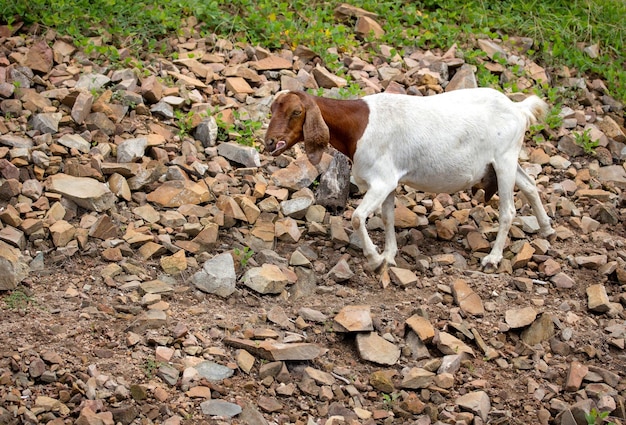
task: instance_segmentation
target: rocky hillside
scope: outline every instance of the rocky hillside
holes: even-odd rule
[[[4,27],[0,31],[0,423],[120,424],[551,424],[626,423],[626,253],[623,221],[626,185],[624,107],[608,93],[603,80],[576,76],[575,69],[546,70],[526,57],[533,39],[475,40],[487,56],[483,64],[495,82],[524,91],[543,83],[557,108],[546,123],[531,130],[519,162],[535,178],[557,233],[554,241],[536,237],[538,227],[524,199],[516,197],[517,216],[498,272],[483,274],[479,265],[497,231],[497,200],[484,205],[483,193],[429,194],[399,186],[395,213],[399,253],[396,266],[381,276],[368,271],[349,220],[362,195],[352,191],[346,205],[326,193],[334,181],[346,182],[347,160],[330,150],[318,167],[312,166],[298,147],[276,159],[259,152],[272,96],[282,89],[308,89],[322,95],[343,98],[386,91],[421,96],[477,87],[476,70],[453,45],[448,51],[412,51],[401,57],[390,45],[351,54],[339,53],[343,73],[333,73],[310,48],[274,51],[214,37],[201,37],[191,21],[184,35],[169,40],[174,53],[137,60],[122,48],[119,64],[84,52],[52,31],[42,36]],[[358,21],[356,32],[379,31],[375,18],[355,9],[342,9],[339,14]],[[376,215],[367,224],[378,243],[382,240],[382,220]],[[526,96],[519,92],[510,94],[516,101]]]

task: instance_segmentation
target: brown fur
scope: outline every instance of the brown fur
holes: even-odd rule
[[[265,138],[266,149],[271,151],[276,147],[276,143],[282,140],[286,142],[286,147],[275,154],[279,154],[300,141],[304,141],[308,158],[313,164],[317,164],[328,143],[351,159],[353,159],[357,143],[361,137],[368,123],[369,111],[366,103],[361,100],[342,100],[330,99],[312,96],[302,92],[288,92],[277,97],[271,107],[272,117]]]

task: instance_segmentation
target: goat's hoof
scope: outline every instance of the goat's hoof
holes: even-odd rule
[[[381,270],[383,265],[386,264],[384,257],[380,256],[376,257],[376,258],[368,260],[365,266],[365,270],[371,272],[377,273]]]
[[[552,228],[548,229],[548,230],[540,232],[540,237],[541,237],[548,240],[548,242],[552,243],[556,241],[557,235],[556,231]]]
[[[497,256],[488,255],[482,259],[481,264],[484,272],[487,273],[495,273],[497,270],[502,257],[498,258]]]

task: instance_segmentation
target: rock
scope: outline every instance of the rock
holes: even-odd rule
[[[260,167],[260,157],[258,151],[252,147],[242,145],[235,143],[222,143],[217,146],[218,154],[232,161],[243,165],[246,167]]]
[[[271,180],[276,186],[285,188],[296,191],[309,186],[315,181],[319,174],[317,168],[312,165],[305,156],[301,156],[294,161],[285,168],[275,171],[271,176]]]
[[[478,87],[477,81],[475,75],[474,70],[472,66],[468,64],[463,64],[456,72],[446,86],[445,89],[446,92],[456,90],[470,88],[474,88]]]
[[[320,176],[319,183],[315,196],[316,204],[323,206],[332,211],[337,212],[343,210],[346,206],[349,194],[350,184],[350,172],[351,166],[348,157],[337,151],[333,151],[333,157],[327,170]]]
[[[450,334],[446,332],[439,332],[434,340],[438,349],[444,354],[453,354],[466,353],[473,357],[474,355],[473,350],[459,339]]]
[[[414,389],[418,389],[427,388],[433,384],[434,380],[437,375],[434,373],[419,367],[413,367],[407,371],[407,372],[403,377],[401,384],[400,384],[402,388]]]
[[[42,133],[46,133],[53,134],[57,133],[59,128],[59,123],[63,117],[62,113],[41,113],[33,116],[31,123],[34,129]]]
[[[455,402],[462,410],[468,410],[477,415],[481,418],[483,422],[487,422],[488,415],[491,409],[490,399],[487,393],[483,391],[477,391],[468,393],[457,398]]]
[[[42,39],[36,42],[29,48],[24,60],[23,65],[41,74],[47,74],[52,70],[53,64],[53,51],[48,45],[46,41]]]
[[[91,144],[84,139],[84,138],[77,134],[66,134],[58,139],[58,143],[69,148],[73,148],[83,153],[88,153],[91,148]]]
[[[71,111],[71,116],[77,125],[81,125],[85,122],[88,116],[91,112],[94,98],[90,93],[81,91],[77,96]]]
[[[406,325],[410,327],[419,337],[422,342],[427,343],[431,342],[435,335],[435,330],[433,326],[428,319],[418,315],[414,315],[406,320]]]
[[[395,389],[392,378],[398,373],[394,370],[377,370],[370,374],[369,379],[369,383],[378,391],[383,392],[388,394],[392,393]]]
[[[574,392],[579,390],[581,386],[584,377],[589,372],[589,368],[582,364],[575,361],[570,364],[564,385],[563,390],[570,392]]]
[[[226,338],[223,342],[227,345],[246,350],[254,355],[267,360],[276,361],[302,361],[311,360],[316,358],[326,351],[319,346],[311,343],[281,343],[269,340],[261,341],[262,342],[235,338]]]
[[[511,329],[515,329],[524,327],[530,325],[536,319],[537,313],[535,309],[531,307],[527,307],[520,309],[510,309],[505,312],[505,320],[507,324]]]
[[[132,162],[143,157],[145,153],[145,149],[148,144],[148,139],[144,137],[135,138],[127,139],[118,145],[117,150],[117,161],[120,163],[125,163]]]
[[[176,208],[188,204],[197,205],[207,202],[212,199],[211,195],[206,186],[201,184],[190,181],[176,180],[171,181],[167,181],[161,185],[147,196],[147,200],[158,204],[164,207]]]
[[[85,209],[98,212],[102,212],[108,210],[115,204],[116,196],[109,190],[107,186],[94,179],[86,177],[75,177],[60,173],[49,177],[46,182],[47,189],[53,192],[59,193]]]
[[[336,325],[336,330],[339,332],[368,332],[374,330],[370,311],[370,306],[362,305],[356,305],[343,307],[339,313],[335,316],[334,321]]]
[[[452,291],[455,301],[462,311],[470,315],[482,316],[485,312],[483,304],[480,298],[469,286],[465,280],[457,279],[452,286]]]
[[[363,37],[372,36],[377,39],[382,37],[386,33],[377,21],[368,16],[362,16],[358,18],[357,23],[355,29],[356,32]]]
[[[229,378],[234,374],[234,370],[225,366],[209,361],[204,361],[194,366],[194,367],[198,373],[201,377],[206,379],[211,382],[219,382],[227,378]]]
[[[347,80],[341,77],[335,75],[330,72],[324,67],[318,64],[312,71],[312,74],[316,81],[319,86],[328,89],[345,87],[347,84]]]
[[[272,264],[264,264],[260,267],[255,267],[248,270],[242,278],[242,282],[251,289],[262,294],[279,294],[284,290],[288,282],[286,277],[279,267]]]
[[[555,332],[553,319],[549,313],[543,313],[540,317],[533,322],[530,326],[522,331],[521,336],[522,341],[531,347],[537,344],[551,339]]]
[[[418,277],[411,270],[394,267],[390,267],[389,270],[390,277],[392,282],[397,285],[403,287],[415,286],[418,282]]]
[[[394,365],[399,358],[401,353],[399,347],[381,337],[375,332],[369,332],[367,333],[357,333],[356,338],[357,348],[362,359],[375,363],[385,365]]]
[[[208,400],[200,403],[200,407],[203,414],[208,416],[212,416],[230,418],[234,417],[238,415],[242,412],[242,408],[238,404],[232,403],[222,400],[215,399],[217,400]]]
[[[334,281],[339,283],[344,282],[350,279],[354,276],[354,272],[352,272],[348,263],[343,257],[329,272],[327,276]]]
[[[611,307],[609,299],[605,289],[604,285],[600,284],[595,284],[587,287],[586,291],[588,300],[588,308],[592,311],[598,313],[605,313],[609,311]]]
[[[191,281],[196,288],[208,293],[212,293],[224,298],[228,297],[236,290],[236,273],[233,258],[228,252],[223,254],[219,254],[204,263],[201,270],[197,272],[192,276]]]

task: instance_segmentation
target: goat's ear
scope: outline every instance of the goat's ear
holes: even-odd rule
[[[303,127],[305,150],[309,160],[313,165],[317,165],[320,161],[323,153],[329,142],[330,137],[328,127],[323,119],[321,112],[315,101],[307,97],[305,103],[306,111],[305,122]]]

